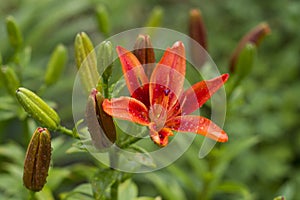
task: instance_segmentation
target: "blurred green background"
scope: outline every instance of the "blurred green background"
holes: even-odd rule
[[[300,47],[299,27],[300,11],[300,2],[295,0],[276,0],[272,1],[246,0],[209,0],[129,0],[125,1],[117,0],[107,1],[89,0],[47,0],[43,1],[31,0],[0,0],[0,51],[4,65],[12,63],[14,50],[9,44],[5,23],[6,17],[10,15],[14,17],[21,30],[24,40],[23,47],[31,47],[31,60],[23,67],[22,85],[36,91],[43,82],[43,76],[50,56],[57,44],[62,43],[68,47],[68,61],[64,74],[55,85],[48,88],[43,97],[53,103],[61,117],[64,125],[73,127],[72,110],[71,106],[73,81],[76,74],[73,43],[76,34],[81,31],[87,32],[96,45],[107,37],[129,29],[147,25],[150,16],[156,14],[158,18],[157,25],[188,34],[188,24],[189,10],[193,8],[201,9],[208,34],[209,53],[222,73],[227,71],[230,56],[240,38],[249,30],[261,22],[269,22],[272,32],[258,49],[258,55],[252,72],[241,84],[228,101],[227,116],[224,129],[229,134],[229,143],[219,145],[204,159],[199,160],[197,155],[200,141],[196,141],[189,150],[177,161],[167,168],[153,173],[135,175],[133,179],[138,186],[138,195],[160,196],[164,199],[270,199],[283,194],[287,199],[300,199],[300,137],[300,61],[299,57]],[[0,85],[0,199],[18,199],[20,195],[26,193],[21,181],[23,157],[28,141],[23,135],[23,125],[15,113],[17,109],[13,99],[7,93],[2,82]],[[82,172],[77,162],[83,162],[86,168],[95,161],[84,154],[68,154],[64,151],[72,144],[71,140],[64,145],[60,138],[56,143],[58,147],[54,151],[53,165],[61,169],[58,173],[63,179],[51,188],[54,198],[61,197],[60,193],[66,193],[81,183],[87,182],[86,178],[94,171]],[[110,32],[106,34],[99,28],[95,10],[100,4],[108,10],[109,18]],[[12,188],[8,186],[15,184],[20,186]]]

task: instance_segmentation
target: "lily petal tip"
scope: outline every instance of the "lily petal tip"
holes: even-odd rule
[[[128,51],[124,48],[120,46],[117,46],[116,49],[119,56],[121,56],[127,52]]]
[[[228,141],[228,135],[223,131],[219,132],[215,133],[217,132],[213,133],[217,136],[216,141],[224,143]]]
[[[224,83],[228,80],[229,76],[229,73],[226,73],[222,75],[222,79]]]
[[[172,49],[184,49],[184,45],[182,41],[178,41],[174,43],[172,47]]]

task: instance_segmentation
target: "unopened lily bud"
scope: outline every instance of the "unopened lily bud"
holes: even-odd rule
[[[161,26],[162,22],[163,14],[163,9],[160,7],[155,7],[152,11],[149,17],[145,26],[148,27],[157,27]]]
[[[56,47],[51,56],[47,66],[47,70],[45,76],[45,81],[46,85],[50,85],[56,82],[59,78],[62,73],[62,72],[65,67],[67,59],[67,52],[66,48],[62,45],[61,44]]]
[[[16,49],[20,48],[22,46],[23,42],[23,38],[20,30],[16,22],[15,21],[14,17],[10,16],[6,18],[6,27],[9,38],[10,44]]]
[[[256,53],[256,47],[254,44],[250,43],[247,43],[241,51],[236,65],[236,74],[238,78],[238,79],[242,79],[246,77],[251,71],[253,67],[254,62]]]
[[[242,50],[239,57],[235,68],[235,72],[232,77],[227,84],[227,86],[226,88],[228,96],[230,96],[233,91],[247,75],[249,75],[252,70],[256,56],[256,47],[254,44],[250,43],[249,43],[245,45],[245,46]]]
[[[102,41],[104,42],[100,43],[98,53],[98,64],[100,71],[104,70],[103,75],[102,73],[103,83],[107,85],[112,73],[113,57],[113,47],[111,42],[109,41]]]
[[[230,59],[230,71],[234,73],[237,62],[239,56],[242,50],[245,46],[247,43],[251,43],[255,45],[255,46],[259,46],[259,45],[264,38],[268,35],[269,35],[271,31],[269,25],[266,23],[261,23],[248,32],[240,41],[238,45],[232,54],[231,58]]]
[[[149,35],[139,35],[136,40],[134,47],[133,53],[138,59],[142,65],[146,65],[145,67],[145,71],[149,78],[153,69],[152,69],[155,62],[155,55]]]
[[[89,93],[91,89],[95,87],[98,81],[99,75],[98,71],[97,70],[97,61],[96,54],[94,50],[94,46],[89,38],[86,33],[82,32],[78,34],[77,35],[75,39],[75,52],[76,64],[79,71],[81,82],[84,86],[85,90]]]
[[[14,70],[10,67],[1,67],[0,70],[1,78],[4,86],[9,93],[14,96],[15,94],[16,89],[20,86],[20,82],[18,77]]]
[[[111,30],[110,22],[109,21],[109,17],[106,7],[102,5],[101,5],[96,8],[96,14],[99,30],[106,36],[108,36]]]
[[[189,19],[189,36],[199,44],[203,48],[199,48],[196,44],[192,42],[190,43],[191,53],[191,58],[195,65],[200,67],[204,64],[207,59],[207,54],[205,50],[207,50],[208,46],[207,45],[207,35],[206,30],[202,16],[201,11],[197,9],[192,9],[189,14],[190,14]]]
[[[198,42],[203,48],[207,50],[207,35],[206,30],[202,17],[200,10],[196,9],[192,9],[190,12],[189,29],[189,33],[191,38]]]
[[[43,126],[47,127],[51,130],[55,130],[59,127],[60,123],[60,119],[57,113],[45,102],[38,96],[36,94],[29,90],[21,87],[22,88],[18,88],[16,92],[16,96],[19,102],[23,107],[28,114]]]
[[[45,185],[48,174],[51,158],[51,136],[49,132],[46,128],[37,128],[32,137],[27,150],[24,165],[23,178],[23,182],[25,187],[32,191],[38,191],[42,190],[43,186]]]
[[[88,99],[86,110],[86,117],[88,129],[94,146],[98,149],[105,149],[109,147],[115,142],[116,138],[116,132],[114,123],[112,117],[104,112],[102,106],[103,101],[104,99],[100,92],[99,92],[95,89],[93,89]]]

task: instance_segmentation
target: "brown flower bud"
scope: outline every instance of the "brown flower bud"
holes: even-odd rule
[[[207,41],[206,29],[202,18],[201,11],[197,9],[193,9],[190,11],[189,26],[189,33],[190,37],[203,47],[203,49],[201,49],[192,42],[190,45],[191,45],[191,56],[192,60],[196,66],[202,66],[206,60],[206,56],[207,54],[205,50],[208,48]]]
[[[51,158],[51,137],[49,131],[45,128],[37,128],[32,137],[27,150],[24,164],[23,181],[26,188],[33,191],[40,191],[43,187],[45,185]]]
[[[114,123],[112,117],[107,114],[103,111],[102,104],[102,103],[104,99],[100,92],[99,92],[95,89],[93,89],[88,99],[86,110],[86,117],[88,129],[94,146],[98,149],[104,149],[109,147],[115,142],[116,138],[116,132]]]
[[[232,54],[230,60],[230,65],[229,63],[230,69],[230,71],[233,72],[235,71],[235,67],[237,63],[238,58],[242,50],[246,45],[247,43],[251,43],[255,45],[257,47],[266,36],[270,34],[271,30],[268,24],[266,23],[261,23],[248,32],[240,41],[238,44],[238,45]]]
[[[155,63],[155,55],[149,35],[139,35],[136,40],[134,47],[133,53],[138,59],[142,65],[148,65],[146,66],[145,67],[145,73],[146,73],[148,77],[150,77],[154,66],[153,63]]]

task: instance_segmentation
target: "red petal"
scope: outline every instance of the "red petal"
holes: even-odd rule
[[[182,108],[182,111],[183,115],[192,113],[194,111],[200,107],[227,81],[229,74],[224,74],[220,76],[213,79],[199,82],[195,84],[183,93],[180,100]]]
[[[174,135],[170,128],[162,128],[161,130],[157,131],[154,123],[152,123],[149,128],[150,128],[150,136],[154,143],[162,147],[166,146],[168,143],[168,137]]]
[[[147,83],[148,83],[148,79],[144,71],[143,67],[135,56],[129,51],[119,46],[117,48],[117,52],[119,56],[120,62],[121,62],[124,75],[128,89],[131,95],[137,88],[138,88],[142,86]]]
[[[171,121],[168,122],[166,126],[172,129],[173,130],[180,132],[192,132],[206,136],[219,142],[225,142],[229,139],[228,138],[227,134],[219,127],[210,120],[201,116],[185,115],[187,116],[180,116],[176,117]]]
[[[149,92],[149,84],[146,84],[142,86],[143,87],[138,88],[132,93],[131,97],[136,99],[140,101],[148,108],[150,107]]]
[[[103,108],[106,113],[116,118],[117,118],[134,122],[143,125],[149,125],[148,112],[148,110],[146,106],[141,102],[133,98],[127,97],[121,97],[119,98],[114,98],[110,100],[106,99],[104,101],[102,105]]]
[[[150,82],[151,82],[149,91],[150,93],[150,105],[159,104],[165,104],[164,107],[168,109],[168,108],[173,106],[178,98],[182,90],[185,77],[186,62],[185,59],[185,51],[184,46],[182,42],[176,42],[171,49],[167,49],[164,54],[162,58],[155,68],[151,76]]]

